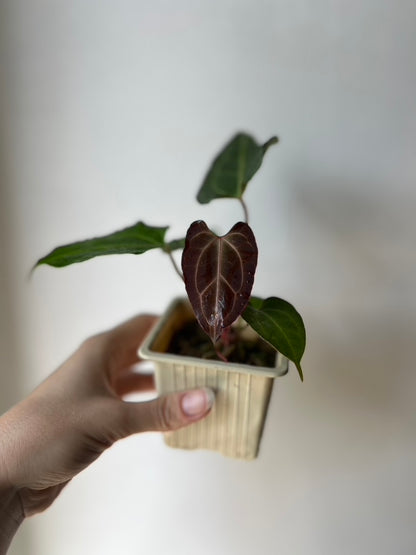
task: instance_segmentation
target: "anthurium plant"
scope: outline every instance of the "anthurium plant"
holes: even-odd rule
[[[249,135],[240,132],[230,140],[213,161],[197,194],[198,203],[204,204],[223,198],[233,198],[240,202],[244,213],[244,221],[236,223],[226,235],[218,236],[202,221],[196,221],[191,224],[184,238],[171,241],[164,240],[168,227],[154,227],[140,221],[131,226],[110,234],[57,247],[37,262],[35,267],[44,264],[59,267],[85,261],[94,257],[113,254],[142,254],[152,249],[159,248],[169,256],[176,271],[184,281],[186,290],[198,323],[210,338],[219,359],[228,360],[218,345],[230,343],[230,328],[240,316],[268,343],[294,363],[303,381],[301,362],[306,342],[305,328],[301,316],[289,302],[274,296],[264,299],[251,295],[257,263],[258,251],[255,236],[248,223],[248,211],[244,198],[246,187],[261,166],[265,154],[270,146],[278,142],[277,137],[273,137],[263,144],[259,144]],[[182,248],[182,272],[177,265],[172,253]],[[237,337],[234,332],[232,341]]]

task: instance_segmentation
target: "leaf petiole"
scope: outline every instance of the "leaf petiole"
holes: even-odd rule
[[[228,359],[226,357],[219,349],[215,348],[216,355],[217,355],[220,360],[226,363],[228,363]]]
[[[172,264],[175,271],[182,281],[184,281],[184,278],[182,273],[178,266],[174,257],[172,253],[172,249],[169,243],[165,244],[162,250],[167,254]]]
[[[175,271],[182,281],[184,281],[184,279],[183,275],[178,266],[171,251],[166,251],[171,261]]]
[[[249,217],[248,208],[245,202],[241,196],[239,199],[239,200],[243,210],[244,214],[244,219],[245,223],[249,224]]]

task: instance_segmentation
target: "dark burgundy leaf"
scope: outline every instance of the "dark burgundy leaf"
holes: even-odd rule
[[[186,289],[198,322],[214,343],[219,339],[223,330],[234,322],[247,306],[253,284],[258,252],[254,235],[251,229],[246,223],[240,222],[234,225],[226,235],[219,237],[212,232],[203,221],[195,221],[188,230],[182,258],[182,266]]]

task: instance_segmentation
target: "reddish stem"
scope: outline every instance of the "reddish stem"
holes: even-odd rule
[[[226,363],[228,363],[228,360],[223,353],[221,353],[217,348],[216,350],[215,348],[217,356],[221,359],[219,360],[221,360]]]
[[[231,326],[227,326],[229,327],[223,329],[221,336],[221,341],[225,347],[229,346],[232,343],[233,339],[231,331]]]

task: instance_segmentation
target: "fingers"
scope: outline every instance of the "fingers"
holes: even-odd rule
[[[113,388],[116,394],[120,397],[122,397],[127,394],[137,392],[146,392],[155,390],[154,376],[150,374],[141,374],[129,371],[131,372],[122,373],[118,376],[116,378],[113,384]]]
[[[149,431],[172,431],[180,428],[200,420],[209,414],[215,400],[215,393],[210,389],[204,388],[182,392],[172,393],[147,402],[137,403],[123,403],[122,428],[120,437],[125,437],[133,433]]]
[[[153,315],[139,315],[103,334],[107,347],[108,359],[109,363],[110,379],[115,376],[124,368],[131,366],[139,361],[137,350],[150,330],[156,322],[158,318]]]
[[[61,492],[64,487],[68,484],[69,480],[60,484],[37,490],[26,488],[20,488],[19,493],[25,516],[28,517],[45,510],[52,504]]]

